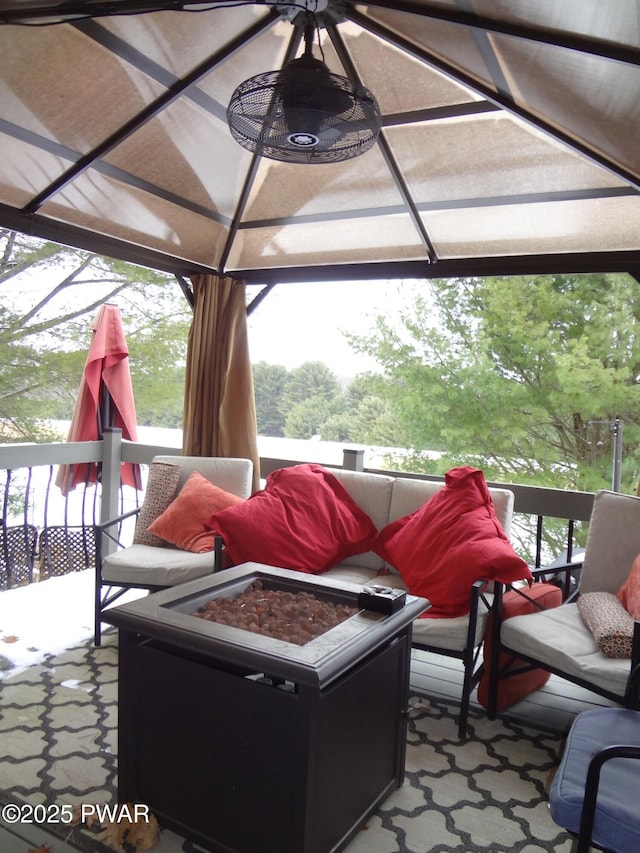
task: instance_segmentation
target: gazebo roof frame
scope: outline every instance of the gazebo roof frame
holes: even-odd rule
[[[301,32],[287,3],[192,0],[191,4],[125,0],[108,2],[25,0],[0,0],[0,135],[5,153],[0,168],[0,226],[177,274],[218,273],[254,283],[608,271],[640,272],[640,17],[638,0],[621,0],[612,7],[597,0],[564,0],[563,4],[522,0],[332,1],[319,15],[321,49],[331,70],[357,76],[380,100],[384,126],[375,150],[347,163],[306,166],[269,161],[236,146],[226,125],[226,103],[241,79],[282,65],[301,50]]]

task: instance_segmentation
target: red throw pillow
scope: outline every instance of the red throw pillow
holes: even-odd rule
[[[562,602],[562,593],[560,588],[550,583],[539,582],[521,590],[510,590],[503,595],[501,614],[503,621],[514,616],[534,613],[560,606]],[[550,672],[539,668],[533,668],[524,672],[499,680],[498,685],[496,710],[500,712],[523,699],[531,693],[543,687],[550,678]],[[483,649],[483,657],[485,668],[479,681],[477,693],[478,703],[488,709],[489,701],[490,671],[492,645],[493,611],[487,619]],[[516,658],[510,653],[502,652],[499,657],[498,670],[515,669],[526,663],[521,659]]]
[[[640,619],[640,554],[635,559],[627,579],[618,592],[617,595],[624,607],[630,614],[634,620]]]
[[[469,613],[470,587],[475,580],[484,579],[509,583],[522,579],[532,579],[526,562],[516,555],[499,521],[482,471],[466,466],[449,470],[445,476],[445,486],[416,511],[387,525],[379,535],[372,549],[398,570],[411,593],[428,599],[432,606],[421,618],[455,617]]]
[[[305,464],[276,470],[267,477],[265,489],[255,493],[243,504],[214,513],[205,523],[222,535],[231,558],[235,564],[250,561],[313,573],[321,573],[349,557],[369,550],[378,531],[369,516],[358,506],[335,476],[318,464]]]
[[[234,505],[243,503],[243,499],[218,487],[198,472],[194,470],[177,496],[167,508],[148,528],[148,532],[182,549],[197,553],[204,553],[214,550],[215,531],[205,525],[205,520],[213,511]]]

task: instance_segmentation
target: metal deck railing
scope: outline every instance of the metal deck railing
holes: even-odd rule
[[[56,575],[91,567],[94,563],[94,525],[123,513],[141,503],[145,491],[120,485],[120,463],[127,462],[140,464],[143,488],[148,466],[155,455],[180,453],[173,447],[123,441],[120,430],[107,430],[103,441],[0,445],[0,590]],[[492,486],[509,488],[515,493],[515,511],[511,537],[517,551],[535,567],[549,565],[554,554],[549,551],[547,532],[554,528],[553,542],[563,541],[563,555],[569,559],[582,538],[591,513],[593,493],[491,482]],[[58,466],[93,463],[101,467],[100,483],[81,483],[66,497],[55,483]],[[350,448],[343,452],[343,467],[355,470],[375,470],[364,468],[364,452]],[[261,473],[263,477],[275,469],[301,463],[306,460],[261,458]],[[442,477],[377,469],[373,472],[441,481]]]

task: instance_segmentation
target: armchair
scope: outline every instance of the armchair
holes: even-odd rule
[[[579,571],[578,588],[560,607],[500,620],[503,586],[496,585],[494,605],[496,616],[493,626],[488,714],[491,719],[496,717],[498,681],[534,667],[540,667],[583,687],[616,703],[630,707],[629,681],[632,670],[640,661],[640,620],[634,623],[630,658],[609,657],[604,654],[581,616],[578,601],[580,595],[591,592],[616,593],[624,583],[640,550],[640,498],[603,490],[596,494],[590,520],[589,531],[582,565],[573,563],[564,567],[565,573]],[[524,659],[525,665],[514,665],[514,659]],[[541,576],[548,572],[547,568],[536,572]]]
[[[582,712],[577,716],[571,727],[559,767],[554,777],[549,794],[550,811],[553,820],[577,838],[572,853],[587,853],[592,846],[615,853],[626,853],[640,848],[640,815],[637,808],[640,792],[640,712],[628,709],[605,708]],[[633,672],[633,696],[637,697],[637,684],[640,680],[640,667]]]
[[[159,514],[158,495],[148,484],[142,507],[97,525],[95,529],[96,552],[95,617],[94,642],[99,647],[101,640],[101,620],[103,611],[130,589],[137,588],[155,591],[176,585],[205,575],[214,571],[217,564],[215,551],[197,553],[174,546],[155,537],[142,536],[125,548],[118,538],[124,521],[139,514],[151,519]],[[164,505],[168,505],[174,497],[179,495],[191,475],[196,472],[224,491],[245,499],[251,494],[253,469],[252,460],[237,458],[158,456],[151,462],[171,470],[172,479],[164,496]],[[105,545],[110,542],[117,544],[118,550],[108,551]]]

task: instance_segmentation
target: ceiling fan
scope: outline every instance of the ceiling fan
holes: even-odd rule
[[[308,14],[304,26],[305,53],[279,70],[262,73],[243,82],[234,91],[227,109],[227,119],[232,136],[241,146],[266,158],[293,163],[323,163],[344,161],[359,156],[371,148],[377,140],[381,125],[380,111],[376,100],[369,90],[345,77],[331,72],[325,62],[313,56],[313,41],[317,26],[314,15]]]

